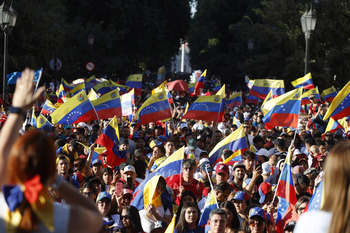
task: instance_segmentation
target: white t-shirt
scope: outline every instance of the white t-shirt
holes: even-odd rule
[[[324,211],[311,211],[303,214],[299,219],[294,230],[294,233],[327,233],[331,221],[332,215],[332,213]]]
[[[61,203],[54,202],[53,206],[54,208],[54,225],[55,229],[54,233],[65,233],[68,231],[68,227],[70,215],[70,208],[69,206],[60,204]],[[0,192],[0,232],[5,233],[6,231],[6,224],[4,220],[6,211],[8,211],[7,203],[6,202],[4,196],[2,192]],[[34,233],[51,233],[41,222],[38,226],[38,227],[39,228],[32,232]]]
[[[148,211],[147,211],[144,209],[139,211],[141,222],[142,227],[144,232],[148,233],[152,231],[154,229],[155,225],[155,222],[158,220],[152,215],[148,215]],[[164,218],[165,215],[171,215],[171,213],[169,209],[168,208],[165,212],[163,206],[158,206],[160,207],[156,207],[156,211],[160,216],[160,217]]]

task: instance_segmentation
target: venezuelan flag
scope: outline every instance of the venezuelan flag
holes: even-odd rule
[[[52,103],[51,101],[47,99],[44,104],[41,111],[41,114],[45,115],[46,114],[52,114],[56,109],[56,108]]]
[[[303,87],[305,89],[311,89],[315,88],[313,82],[311,75],[311,73],[306,74],[305,76],[295,80],[291,82],[294,87],[297,88]]]
[[[215,93],[221,89],[221,83],[219,79],[215,84],[214,88],[213,89],[213,90]]]
[[[122,116],[121,102],[120,99],[119,92],[118,90],[114,90],[112,91],[107,93],[103,95],[99,98],[95,100],[91,101],[91,102],[94,107],[99,119],[106,119],[111,118],[115,116],[120,117],[118,116]]]
[[[308,97],[311,95],[314,95],[316,100],[317,101],[321,101],[320,95],[319,94],[318,87],[311,89],[303,93],[301,103],[301,105],[306,105],[311,103],[311,102]]]
[[[59,89],[56,93],[58,98],[59,99],[60,99],[64,102],[66,102],[67,101],[67,97],[69,97],[69,95],[67,95],[63,84],[60,84]]]
[[[71,90],[68,92],[72,95],[70,96],[73,96],[83,90],[85,91],[85,84],[84,82],[79,84],[78,84]]]
[[[251,103],[255,105],[258,105],[259,99],[258,97],[254,96],[249,94],[246,98],[246,104]]]
[[[169,102],[167,96],[165,92],[160,92],[153,95],[152,95],[144,102],[140,108],[136,113],[135,118],[141,125],[146,124],[150,122],[155,122],[155,121],[167,119],[172,117]]]
[[[91,101],[95,100],[99,98],[99,95],[93,90],[95,89],[91,89],[88,95],[89,100]]]
[[[272,93],[272,89],[266,97],[264,101],[261,106],[261,109],[264,115],[265,115],[267,114],[269,110],[265,109],[264,106],[267,101],[273,99]]]
[[[189,93],[190,94],[194,93],[194,90],[196,89],[194,89],[196,85],[196,81],[195,83],[192,83],[188,84],[189,88],[188,94]]]
[[[236,106],[241,106],[242,104],[242,92],[240,91],[241,92],[233,93],[230,97],[226,102],[226,106],[228,109],[232,108]]]
[[[61,84],[63,85],[65,91],[68,92],[74,88],[74,86],[73,86],[67,82],[67,81],[62,78],[61,80]]]
[[[94,159],[98,159],[102,161],[103,159],[101,153],[102,153],[107,149],[104,147],[97,147],[93,150],[95,151],[93,152],[91,161],[96,160]],[[89,147],[86,147],[84,144],[84,146],[88,151],[89,149]]]
[[[118,89],[121,95],[122,94],[127,93],[129,89],[129,87],[124,85],[118,84],[118,83],[111,80],[110,79],[111,84],[110,88],[113,90]]]
[[[51,130],[53,126],[52,125],[41,113],[37,118],[36,121],[36,126],[39,130],[40,129],[46,126],[50,128]]]
[[[116,117],[114,117],[107,126],[99,137],[96,141],[95,143],[105,147],[108,148],[113,148],[114,145],[119,143],[119,134],[118,125]]]
[[[212,150],[209,155],[209,160],[212,164],[216,164],[217,160],[219,159],[221,155],[223,150],[226,149],[231,150],[235,152],[239,150],[243,153],[248,150],[248,146],[243,126],[240,126],[240,127],[218,143]],[[242,161],[242,156],[238,155],[237,156],[231,159],[231,160],[236,161]]]
[[[141,95],[142,87],[142,74],[134,74],[132,75],[131,75],[127,78],[126,83],[125,85],[131,87],[129,88],[134,88],[135,94],[136,95]]]
[[[284,81],[283,80],[265,79],[255,79],[252,87],[249,92],[249,96],[250,95],[257,97],[261,99],[265,99],[267,94],[271,91],[269,90],[273,90],[273,94],[277,96],[281,95],[285,93]]]
[[[30,124],[35,127],[36,127],[37,123],[37,118],[35,114],[35,110],[33,108],[32,113]]]
[[[267,101],[264,105],[264,108],[270,111],[264,116],[263,121],[267,129],[271,129],[277,126],[285,127],[289,127],[298,128],[299,111],[300,113],[301,104],[302,88],[298,88],[271,100]]]
[[[349,115],[350,115],[350,81],[349,81],[336,96],[329,107],[323,119],[324,121],[330,117],[336,120],[340,119]]]
[[[109,92],[110,90],[110,83],[107,79],[107,81],[104,81],[99,83],[95,86],[94,87],[93,89],[98,93],[102,95],[103,95]]]
[[[167,81],[164,81],[164,82],[154,89],[152,91],[152,95],[159,92],[168,91],[167,86]]]
[[[206,225],[208,220],[209,220],[209,215],[212,210],[219,208],[217,203],[214,191],[213,189],[208,196],[205,203],[202,214],[201,214],[198,226]]]
[[[310,211],[320,210],[324,205],[325,200],[324,195],[324,180],[322,180],[317,187],[315,192],[311,198],[307,206],[303,212]]]
[[[322,91],[321,96],[324,102],[325,101],[326,101],[330,103],[333,101],[337,94],[337,92],[336,90],[333,86],[329,88]]]
[[[51,114],[53,124],[70,124],[82,122],[86,122],[96,118],[96,113],[93,106],[90,101],[87,97],[85,93],[85,91],[82,91],[77,94],[68,100],[58,108]]]
[[[121,100],[122,116],[126,116],[134,114],[133,113],[133,107],[135,104],[135,99],[134,90],[133,88],[130,92],[125,94],[120,97]]]
[[[87,90],[91,89],[100,82],[96,79],[95,75],[93,75],[85,81],[85,89]]]
[[[235,158],[242,155],[242,153],[240,149],[238,150],[231,155],[231,156],[227,158],[224,162],[226,164],[233,160]]]
[[[240,127],[241,125],[240,121],[235,117],[233,117],[233,124],[237,125],[237,127]]]
[[[216,121],[214,122],[222,121],[224,115],[224,111],[225,103],[224,96],[225,84],[216,95],[206,96],[199,97],[189,108],[187,112],[182,118],[183,119],[194,119],[208,121]]]
[[[197,96],[201,94],[203,90],[205,81],[206,73],[207,75],[207,70],[206,70],[199,76],[201,77],[199,77],[194,89],[194,95],[198,95]]]
[[[324,133],[328,132],[329,131],[333,133],[337,131],[339,129],[343,129],[343,126],[342,125],[337,122],[339,121],[332,119],[334,118],[330,118]]]

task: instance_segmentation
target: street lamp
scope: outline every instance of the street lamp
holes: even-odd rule
[[[3,72],[3,100],[5,101],[6,80],[7,70],[7,47],[8,49],[7,37],[10,31],[12,30],[16,23],[17,15],[16,11],[12,8],[12,2],[10,7],[6,6],[5,1],[4,2],[0,7],[0,23],[1,29],[4,33],[4,51]]]
[[[317,17],[316,19],[316,15],[312,10],[312,6],[309,12],[308,10],[308,13],[306,9],[305,13],[301,16],[301,20],[302,30],[305,35],[306,44],[305,55],[305,74],[309,73],[308,72],[309,53],[309,41],[311,33],[315,28]]]

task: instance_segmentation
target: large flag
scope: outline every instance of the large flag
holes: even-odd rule
[[[324,180],[322,180],[317,187],[315,192],[311,198],[307,206],[304,211],[304,212],[309,211],[314,211],[319,210],[323,207],[325,199],[324,196]]]
[[[144,189],[145,184],[153,177],[158,175],[163,176],[166,180],[168,184],[176,174],[177,175],[178,175],[182,173],[182,164],[184,157],[184,146],[176,151],[170,156],[153,172],[147,176],[146,176],[145,180],[141,182],[139,186],[134,190],[134,196],[136,196],[139,191]]]
[[[45,115],[46,114],[52,114],[56,109],[56,108],[52,103],[51,101],[47,99],[44,104],[41,111],[41,114]]]
[[[77,94],[68,100],[58,108],[51,114],[53,124],[71,124],[75,123],[91,121],[91,119],[96,119],[96,113],[92,104],[85,94],[85,91],[82,91]]]
[[[255,79],[253,83],[253,85],[249,92],[249,96],[250,95],[257,97],[264,100],[270,91],[270,90],[274,91],[272,92],[274,96],[279,96],[285,93],[284,81],[283,80],[265,79]]]
[[[122,116],[126,116],[133,115],[133,107],[135,104],[135,100],[134,89],[131,90],[131,91],[125,94],[120,97],[121,101],[122,112]]]
[[[322,91],[321,96],[323,100],[323,101],[327,101],[327,102],[331,103],[335,97],[336,97],[337,93],[336,89],[333,86],[329,88]]]
[[[153,95],[152,95],[145,101],[135,115],[135,119],[142,125],[147,123],[152,122],[158,121],[166,119],[173,117],[172,116],[169,103],[167,96],[165,92],[160,92]]]
[[[310,99],[309,98],[310,95],[314,95],[316,100],[317,101],[321,101],[321,99],[318,89],[318,87],[311,89],[303,93],[301,103],[301,105],[306,105],[311,103]]]
[[[124,85],[119,84],[111,80],[110,79],[111,85],[110,87],[112,90],[119,89],[119,93],[122,94],[127,93],[127,92],[129,89],[129,87]]]
[[[95,142],[95,143],[107,148],[113,148],[114,145],[119,143],[119,134],[118,125],[116,117],[114,117],[109,123],[106,127],[102,133]]]
[[[109,92],[110,90],[110,85],[111,85],[109,81],[107,80],[99,83],[95,86],[93,88],[96,92],[102,95],[103,95]]]
[[[246,104],[251,103],[254,105],[258,105],[259,99],[258,97],[252,95],[248,95],[246,98],[245,104],[246,102]]]
[[[135,94],[136,95],[141,95],[142,89],[142,74],[135,74],[131,75],[127,78],[126,83],[125,85],[131,88],[134,88]]]
[[[87,90],[91,89],[100,82],[96,79],[95,75],[92,75],[91,77],[86,80],[85,81],[85,89]]]
[[[349,115],[350,115],[350,80],[342,89],[337,95],[331,103],[323,119],[324,120],[328,119],[329,116],[335,120],[336,120],[340,119]]]
[[[294,185],[292,173],[291,168],[291,152],[289,151],[278,183],[276,193],[276,197],[279,197],[279,202],[277,212],[276,225],[276,229],[278,233],[282,233],[285,226],[289,221],[296,221],[298,217],[295,209],[295,205],[297,201],[297,198]]]
[[[213,189],[209,194],[205,202],[205,204],[202,211],[198,225],[201,226],[206,225],[208,220],[209,220],[209,215],[212,210],[219,208],[219,207],[217,203],[215,195],[215,191]]]
[[[268,101],[264,104],[264,108],[268,110],[268,113],[264,116],[263,121],[267,129],[271,129],[277,126],[283,127],[287,127],[298,128],[299,111],[300,112],[301,105],[302,87],[297,89],[293,90],[282,95],[278,97]]]
[[[152,95],[159,92],[167,91],[167,81],[165,80],[164,82],[159,85],[159,86],[152,90]]]
[[[213,148],[209,155],[209,161],[213,164],[215,164],[220,157],[224,149],[232,150],[234,152],[241,150],[241,154],[248,150],[248,146],[246,137],[243,126],[240,126],[240,127],[222,140]],[[243,161],[242,156],[238,155],[230,160],[237,161]]]
[[[297,88],[303,87],[305,89],[311,89],[315,88],[311,75],[311,73],[306,74],[305,76],[295,80],[291,82],[294,87]]]
[[[7,85],[12,84],[16,84],[18,78],[21,77],[22,73],[23,72],[12,72],[14,73],[7,74]],[[34,82],[35,82],[39,81],[42,74],[43,68],[40,69],[35,71],[34,72]]]
[[[69,91],[71,95],[72,96],[73,96],[83,90],[85,91],[85,83],[83,82],[79,84],[78,84],[72,89]]]
[[[241,92],[234,93],[230,96],[226,102],[226,106],[228,109],[232,108],[236,106],[241,106],[242,104],[242,92],[240,91]]]
[[[339,121],[332,119],[334,118],[330,118],[328,122],[327,126],[324,132],[324,133],[329,132],[329,131],[333,133],[339,130],[339,129],[343,129],[343,126],[342,125],[337,122]]]
[[[203,91],[205,80],[206,75],[207,71],[208,70],[205,70],[198,79],[198,81],[197,81],[194,89],[194,93],[192,94],[199,96],[197,95],[201,95]]]
[[[119,117],[122,116],[121,102],[120,99],[119,92],[118,90],[114,90],[112,91],[107,93],[103,95],[97,99],[92,101],[91,102],[95,109],[99,119],[105,119],[112,118],[115,116]]]
[[[225,84],[216,95],[206,96],[202,96],[197,99],[189,108],[187,112],[182,118],[183,119],[194,119],[208,121],[213,121],[218,122],[222,121],[224,116],[225,100]]]

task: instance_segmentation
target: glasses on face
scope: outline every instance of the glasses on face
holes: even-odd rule
[[[250,226],[254,226],[261,227],[263,224],[263,222],[258,220],[251,220],[249,223]]]
[[[122,215],[120,216],[121,220],[125,219],[129,219],[127,215]]]
[[[83,192],[82,194],[85,196],[92,196],[94,194],[91,192]]]

